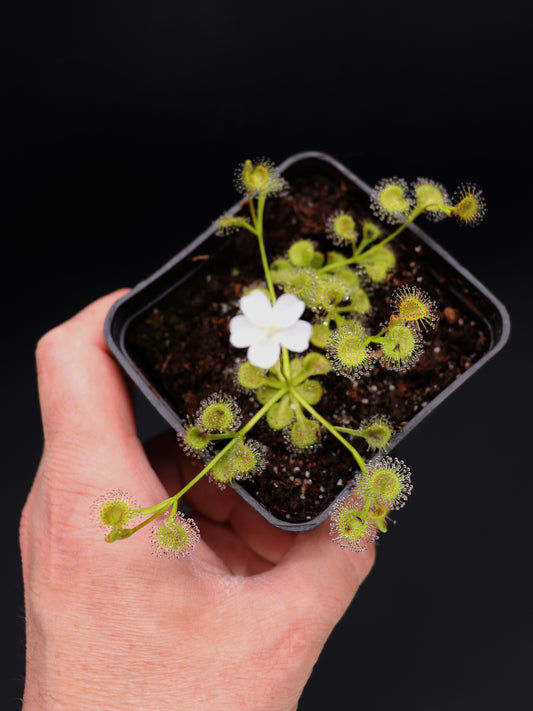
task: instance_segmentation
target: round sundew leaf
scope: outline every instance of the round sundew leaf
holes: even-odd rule
[[[354,240],[356,231],[355,222],[352,216],[346,213],[340,213],[332,220],[332,225],[335,235],[344,240]]]
[[[311,263],[310,266],[313,269],[318,269],[324,264],[325,258],[324,254],[320,252],[315,252]]]
[[[361,288],[356,289],[352,296],[350,304],[350,308],[356,313],[363,314],[368,312],[371,307],[371,303],[367,293]]]
[[[296,358],[291,358],[290,363],[290,372],[292,377],[295,378],[301,373],[304,367],[304,359],[299,357],[294,357]]]
[[[336,278],[344,284],[346,289],[348,289],[350,293],[355,289],[360,288],[360,278],[358,274],[352,269],[348,267],[344,267],[335,273]]]
[[[380,198],[381,204],[387,211],[392,213],[401,212],[406,212],[409,208],[409,203],[405,196],[405,192],[402,186],[397,184],[392,184],[383,187]]]
[[[297,421],[291,426],[289,435],[290,441],[296,448],[301,449],[312,447],[319,441],[320,435],[320,425],[314,420],[303,419]]]
[[[278,391],[276,388],[266,386],[259,388],[256,392],[256,397],[259,403],[263,405],[267,403]]]
[[[293,421],[295,416],[294,411],[291,407],[290,397],[286,394],[279,402],[274,404],[268,412],[266,418],[268,425],[275,430],[281,430],[288,426]]]
[[[321,354],[312,351],[311,353],[307,354],[303,360],[303,365],[305,369],[309,371],[310,375],[320,375],[328,373],[331,371],[331,366],[327,358]]]
[[[329,339],[331,335],[331,331],[328,325],[323,323],[319,323],[314,325],[312,332],[311,341],[313,345],[319,348],[326,348]]]
[[[322,386],[317,380],[308,379],[298,386],[296,388],[297,392],[311,405],[316,405],[321,399],[323,392]]]
[[[290,260],[293,265],[299,267],[308,267],[312,263],[315,251],[313,243],[309,240],[299,240],[291,245],[288,254]]]
[[[264,385],[266,379],[263,370],[258,368],[247,361],[239,366],[237,377],[239,384],[243,387],[247,389],[255,390]]]
[[[395,255],[389,247],[385,246],[375,246],[369,255],[363,257],[361,262],[372,281],[376,282],[383,281],[390,270],[394,267],[396,262]]]
[[[402,324],[398,324],[390,329],[385,338],[382,345],[383,350],[386,356],[394,360],[400,360],[405,359],[412,355],[415,350],[417,343],[415,332],[407,326]]]
[[[441,213],[440,205],[447,204],[448,200],[448,196],[444,187],[428,179],[419,179],[413,186],[414,192],[417,200],[416,205],[418,209],[423,208],[431,212]]]

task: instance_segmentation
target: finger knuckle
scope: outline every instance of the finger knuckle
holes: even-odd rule
[[[44,334],[37,342],[35,353],[37,366],[45,368],[49,365],[54,363],[58,358],[59,354],[64,350],[66,342],[65,335],[65,328],[63,324],[55,327]]]

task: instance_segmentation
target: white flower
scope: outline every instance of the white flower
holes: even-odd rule
[[[294,352],[302,352],[308,348],[312,329],[311,324],[299,318],[305,310],[305,303],[292,294],[282,294],[273,305],[263,290],[254,290],[239,299],[242,313],[232,318],[230,322],[230,343],[237,348],[248,348],[247,359],[252,365],[265,369],[272,367],[277,361],[280,355],[281,345]]]

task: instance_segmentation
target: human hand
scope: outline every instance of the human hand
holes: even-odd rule
[[[202,479],[186,496],[202,536],[190,558],[175,560],[150,556],[146,528],[127,540],[108,545],[90,518],[91,503],[104,492],[117,489],[128,491],[142,506],[151,506],[179,490],[199,469],[181,454],[175,437],[160,437],[144,448],[137,436],[130,391],[103,338],[103,322],[109,307],[124,291],[105,296],[42,338],[37,349],[37,365],[45,444],[42,459],[21,519],[21,545],[26,605],[27,663],[24,711],[107,709],[195,709],[278,711],[293,710],[325,642],[373,564],[374,548],[358,555],[331,544],[326,526],[296,535],[273,527],[230,489],[223,490]]]

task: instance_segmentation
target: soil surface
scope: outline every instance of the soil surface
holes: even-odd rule
[[[235,373],[246,352],[229,346],[228,320],[238,312],[238,301],[245,288],[263,279],[256,241],[252,235],[244,230],[229,237],[211,237],[191,260],[204,265],[195,275],[133,321],[126,336],[129,355],[183,420],[195,414],[201,400],[218,391],[236,394],[245,422],[259,407],[254,395],[235,388]],[[402,375],[376,366],[370,375],[353,384],[344,377],[331,374],[320,378],[325,392],[316,409],[332,423],[356,428],[363,419],[387,414],[397,431],[485,353],[490,345],[490,331],[472,303],[471,288],[460,283],[440,261],[427,265],[424,257],[434,254],[415,234],[407,230],[392,244],[398,266],[385,282],[371,288],[372,313],[364,321],[370,332],[377,332],[390,315],[390,294],[399,285],[416,285],[428,292],[438,305],[440,319],[436,328],[424,335],[425,350],[416,366]],[[325,510],[358,471],[352,456],[324,430],[318,447],[309,452],[293,452],[280,433],[274,432],[261,421],[250,434],[269,447],[268,466],[258,477],[242,483],[249,493],[279,520],[292,523],[309,521]],[[323,234],[328,217],[336,210],[350,210],[358,220],[374,217],[367,211],[368,196],[341,178],[336,181],[317,175],[295,178],[287,195],[267,201],[265,216],[265,240],[270,261],[285,254],[293,240],[310,237],[323,252],[337,248]],[[370,454],[363,441],[352,440],[365,457]],[[303,317],[313,321],[312,312]]]

